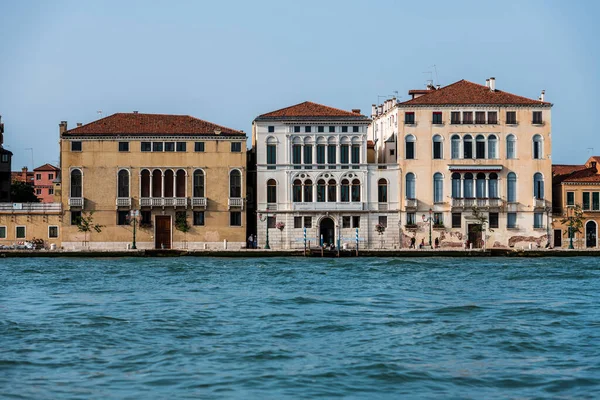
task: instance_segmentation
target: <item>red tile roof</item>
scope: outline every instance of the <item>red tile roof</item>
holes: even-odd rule
[[[551,103],[527,98],[498,90],[491,91],[489,87],[464,80],[462,80],[436,90],[428,90],[426,94],[399,104],[400,106],[441,105],[508,105],[551,106]]]
[[[581,183],[591,182],[594,183],[600,183],[600,175],[597,170],[592,169],[588,168],[583,170],[577,171],[567,177],[566,179],[562,180],[562,182]]]
[[[597,169],[594,169],[585,165],[553,165],[552,169],[553,171],[553,184],[561,183],[565,182],[570,183],[600,183],[600,174]],[[598,168],[600,168],[600,157],[594,156],[589,159],[588,162],[594,161],[598,162]]]
[[[256,118],[256,120],[290,119],[301,118],[347,118],[369,120],[364,115],[327,106],[312,102],[307,101],[298,104],[263,114]]]
[[[57,171],[61,170],[59,168],[48,163],[34,169],[34,171]]]
[[[245,135],[243,132],[211,123],[200,119],[185,115],[148,114],[136,113],[117,113],[112,115],[79,127],[66,131],[63,136],[108,135],[214,135],[217,129],[221,134],[232,135]]]
[[[568,175],[581,170],[585,169],[587,167],[584,165],[569,165],[553,164],[552,167],[552,174],[555,175]]]

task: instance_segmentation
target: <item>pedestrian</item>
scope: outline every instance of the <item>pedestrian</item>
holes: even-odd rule
[[[423,249],[425,245],[424,239],[423,238],[420,244],[420,249]]]
[[[416,240],[415,237],[411,237],[410,242],[410,246],[409,248],[415,249]]]
[[[253,244],[253,236],[251,233],[247,240],[247,249],[251,249]]]
[[[438,247],[439,249],[439,238],[436,237],[434,242],[436,250]]]

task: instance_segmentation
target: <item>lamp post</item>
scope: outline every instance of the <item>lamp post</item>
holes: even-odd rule
[[[132,245],[131,249],[137,249],[136,242],[136,229],[137,219],[139,215],[139,210],[131,210],[130,213],[130,220],[133,220],[133,234]]]
[[[401,250],[403,246],[402,233],[402,229],[401,220],[399,217],[398,221],[399,237],[399,247]]]
[[[263,214],[261,213],[259,213],[259,219],[261,222],[265,222],[266,220],[266,243],[264,248],[268,250],[269,248],[270,250],[269,239],[269,230],[268,221],[269,215],[268,210],[267,210],[265,218],[263,218]]]
[[[574,249],[573,242],[573,217],[568,215],[570,214],[570,210],[572,210],[572,208],[571,207],[567,207],[567,217],[569,220],[569,225],[568,229],[569,235],[569,240],[570,238],[568,249]]]
[[[431,208],[429,210],[429,217],[426,217],[424,213],[422,216],[422,220],[425,222],[429,222],[429,245],[431,249],[432,243],[432,214],[433,212]]]

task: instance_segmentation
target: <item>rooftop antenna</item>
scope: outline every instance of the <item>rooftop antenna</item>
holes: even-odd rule
[[[434,68],[436,80],[436,85],[440,85],[437,69],[437,68],[435,64],[431,67]]]
[[[594,149],[593,147],[589,147],[587,148],[588,152],[589,155],[593,155],[594,153]]]
[[[427,85],[425,86],[433,85],[433,72],[431,71],[424,71],[423,74],[429,74],[430,79],[427,80]]]
[[[35,167],[34,162],[34,149],[32,148],[25,148],[25,150],[29,150],[31,151],[31,155],[32,171]]]
[[[97,113],[99,116],[99,118],[103,118],[103,112],[102,110],[98,110]]]
[[[377,98],[378,98],[377,102],[379,105],[380,99],[381,98],[391,98],[396,97],[398,100],[398,91],[393,91],[393,94],[387,95],[378,95]]]

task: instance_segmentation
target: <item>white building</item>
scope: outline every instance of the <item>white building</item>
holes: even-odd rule
[[[258,245],[263,248],[266,244],[268,225],[269,244],[272,249],[303,248],[305,231],[308,246],[314,247],[322,244],[332,244],[353,248],[358,234],[359,248],[397,247],[399,243],[398,196],[399,176],[397,163],[376,165],[372,142],[370,148],[367,139],[370,119],[356,110],[350,112],[310,102],[306,102],[261,115],[254,120],[252,137],[256,160],[257,187],[256,192]],[[378,230],[377,225],[385,227],[381,234]]]

